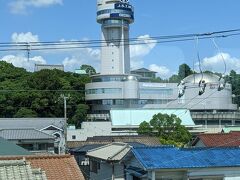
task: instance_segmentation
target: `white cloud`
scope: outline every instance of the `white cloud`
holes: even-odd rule
[[[3,57],[0,59],[9,63],[12,63],[14,66],[19,67],[25,68],[26,70],[30,71],[34,71],[34,68],[35,64],[46,64],[46,60],[41,56],[35,56],[31,58],[28,60],[25,56],[21,55],[7,55]]]
[[[75,69],[79,68],[83,62],[82,61],[82,60],[77,57],[73,56],[74,57],[67,57],[63,60],[62,64],[64,65],[65,70],[69,71],[73,71]]]
[[[131,69],[136,69],[140,68],[144,66],[144,62],[143,57],[149,54],[154,47],[156,46],[157,42],[157,41],[151,38],[150,39],[150,35],[142,35],[137,38],[137,41],[133,42],[131,42],[132,44],[136,43],[136,45],[130,45],[130,49],[131,63]]]
[[[78,68],[83,64],[87,64],[92,66],[98,71],[99,71],[100,63],[100,50],[98,49],[87,48],[85,49],[79,49],[71,52],[71,55],[70,53],[68,58],[67,56],[63,61],[62,63],[64,66],[66,71],[73,71]]]
[[[210,57],[207,57],[202,60],[201,65],[203,70],[207,70],[215,72],[224,73],[225,69],[224,62],[225,60],[227,71],[227,73],[231,71],[232,70],[236,70],[234,71],[240,72],[240,59],[235,57],[232,57],[230,54],[226,53],[219,53],[214,56]],[[198,63],[196,65],[198,68]]]
[[[151,64],[150,66],[149,64],[149,69],[152,71],[158,72],[156,73],[162,78],[166,78],[170,76],[172,74],[169,69],[165,66],[159,66],[155,64]]]
[[[27,13],[27,9],[33,7],[38,8],[43,7],[47,7],[53,5],[61,5],[63,4],[63,0],[15,0],[9,3],[11,13],[18,14],[25,14]]]
[[[136,43],[136,45],[131,45],[130,47],[130,51],[131,57],[135,57],[144,56],[150,53],[151,50],[156,46],[157,42],[158,41],[153,39],[148,35],[142,35],[144,36],[139,36],[137,39],[137,41],[131,43],[134,43],[132,44]]]
[[[140,58],[131,58],[131,69],[133,70],[144,67],[144,61]]]
[[[39,40],[38,35],[34,35],[30,32],[24,33],[19,33],[19,34],[15,32],[16,33],[13,33],[11,37],[12,41],[13,42],[17,43],[22,42],[39,42]]]

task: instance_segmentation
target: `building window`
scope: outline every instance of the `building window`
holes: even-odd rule
[[[119,94],[123,91],[122,90],[121,88],[102,88],[98,89],[90,89],[86,90],[86,94]]]
[[[98,172],[99,169],[100,171],[100,163],[96,161],[90,161],[90,171],[97,174]]]
[[[123,105],[124,104],[124,100],[114,100],[114,105]]]
[[[173,95],[173,89],[165,89],[161,88],[163,89],[142,89],[140,90],[140,94],[155,94],[163,96],[169,96]]]
[[[75,140],[76,139],[76,135],[72,135],[72,139]]]
[[[113,100],[103,100],[102,103],[104,105],[113,105]]]
[[[221,125],[232,125],[232,121],[230,120],[221,120]]]

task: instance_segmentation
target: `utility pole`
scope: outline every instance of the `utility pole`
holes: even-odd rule
[[[66,150],[67,138],[67,99],[71,98],[70,97],[70,95],[66,96],[63,94],[62,93],[60,97],[63,99],[64,103],[64,135],[65,142],[64,145],[65,143],[64,148],[63,150],[65,154]]]
[[[64,118],[67,123],[67,99],[71,98],[70,97],[70,95],[66,96],[63,94],[61,94],[61,97],[64,101]]]

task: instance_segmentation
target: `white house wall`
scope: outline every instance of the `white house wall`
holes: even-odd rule
[[[68,129],[67,131],[67,141],[86,141],[88,137],[99,136],[107,136],[111,135],[111,122],[83,122],[82,124],[82,128],[80,129],[73,129],[75,130]],[[75,139],[73,139],[73,136],[75,136]]]

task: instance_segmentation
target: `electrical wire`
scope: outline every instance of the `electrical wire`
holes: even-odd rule
[[[57,42],[50,44],[51,43],[45,44],[43,43],[45,42],[37,42],[12,43],[2,43],[2,46],[12,47],[14,48],[0,48],[0,51],[4,52],[5,51],[25,51],[29,50],[29,46],[31,46],[31,51],[55,50],[73,49],[92,48],[109,47],[108,45],[104,45],[105,44],[103,40],[99,40],[98,42],[92,41],[79,41],[73,42],[57,43]],[[170,36],[145,38],[143,39],[134,39],[116,40],[106,41],[107,44],[110,42],[113,43],[124,41],[128,43],[122,44],[121,43],[117,46],[130,45],[152,44],[156,44],[178,42],[192,41],[196,39],[196,37],[200,40],[200,39],[219,38],[223,38],[240,35],[240,29],[233,31],[227,31],[208,33],[199,34],[183,35],[180,38],[180,35],[172,37]],[[221,32],[237,32],[239,33],[224,34]],[[51,45],[54,47],[49,47],[49,45]],[[97,42],[97,44],[101,43],[100,45],[96,45]],[[147,43],[146,40],[150,40]],[[61,46],[65,46],[66,47],[61,47]],[[85,45],[88,44],[90,45]],[[86,46],[81,46],[84,45]]]
[[[196,51],[198,63],[200,74],[201,72],[201,79],[199,83],[199,88],[203,80],[203,72],[201,66],[200,54],[199,49],[199,40],[197,36],[196,39]]]
[[[231,30],[226,30],[210,32],[201,33],[183,34],[174,35],[156,36],[150,37],[142,39],[140,38],[132,38],[121,40],[123,39],[114,39],[115,42],[130,41],[140,41],[145,40],[164,39],[172,39],[190,37],[195,37],[206,36],[210,36],[218,34],[223,34],[236,32],[240,32],[240,29],[229,29]],[[22,45],[33,44],[31,45],[38,44],[47,44],[52,45],[70,43],[83,43],[83,44],[87,43],[91,43],[95,44],[96,43],[101,43],[106,41],[104,40],[73,40],[71,41],[53,41],[35,42],[15,42],[17,43],[11,42],[4,42],[0,43],[0,48],[2,44],[3,45]],[[109,42],[111,42],[110,40]]]
[[[223,76],[225,76],[227,69],[227,67],[225,59],[222,52],[216,42],[214,38],[212,38],[212,41],[214,45],[221,57],[224,65],[224,71]]]

